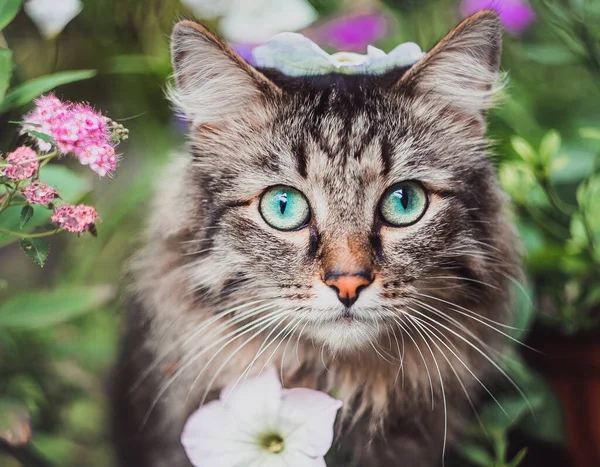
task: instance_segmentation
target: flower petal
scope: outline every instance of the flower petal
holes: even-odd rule
[[[234,0],[231,8],[223,18],[220,25],[222,34],[229,40],[238,42],[258,44],[267,40],[274,34],[284,31],[295,31],[307,26],[317,19],[317,12],[307,0]]]
[[[223,389],[220,395],[220,401],[236,418],[239,424],[245,424],[245,429],[255,432],[260,427],[269,428],[272,422],[277,416],[281,401],[282,389],[277,373],[273,367],[256,376],[231,384]]]
[[[284,389],[280,410],[279,429],[288,449],[296,450],[312,457],[324,456],[331,446],[333,439],[333,427],[338,409],[342,406],[342,402],[333,398],[322,392],[304,388]]]
[[[182,444],[190,460],[196,467],[205,466],[249,465],[253,458],[260,454],[259,446],[254,441],[253,437],[244,431],[238,421],[220,401],[213,401],[202,406],[190,416],[185,425],[181,438]]]
[[[27,14],[46,38],[51,38],[59,34],[69,22],[81,12],[83,6],[80,0],[62,0],[59,2],[52,0],[29,0],[24,4],[24,9]]]
[[[252,53],[255,63],[258,67],[271,68],[277,69],[287,76],[317,75],[329,73],[335,70],[335,67],[331,64],[329,55],[311,40],[300,34],[287,32],[275,35],[263,45],[253,49]]]
[[[260,464],[260,467],[326,467],[324,456],[314,457],[308,456],[302,452],[292,449],[286,449],[281,454],[271,455]]]

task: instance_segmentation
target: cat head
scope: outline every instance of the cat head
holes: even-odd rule
[[[173,31],[172,48],[175,82],[172,98],[190,124],[190,156],[186,164],[179,209],[186,213],[178,227],[188,277],[196,293],[224,308],[256,302],[254,318],[282,330],[281,336],[300,334],[342,352],[370,346],[393,328],[415,325],[415,321],[437,313],[448,313],[449,307],[479,307],[479,313],[494,314],[507,302],[509,278],[516,269],[513,235],[503,211],[504,201],[486,150],[485,115],[491,104],[498,74],[502,27],[495,12],[485,11],[465,20],[415,65],[376,75],[342,75],[288,77],[273,69],[254,69],[214,35],[198,24],[184,20]]]

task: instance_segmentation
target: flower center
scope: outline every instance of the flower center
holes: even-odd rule
[[[283,438],[279,434],[275,433],[270,433],[261,437],[260,441],[260,445],[266,449],[270,453],[282,453],[285,444]]]

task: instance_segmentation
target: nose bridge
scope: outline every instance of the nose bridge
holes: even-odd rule
[[[331,273],[339,275],[353,275],[365,273],[369,275],[372,268],[370,251],[367,239],[359,234],[347,234],[339,237],[330,237],[325,240],[322,261],[322,268],[324,276]]]
[[[322,262],[322,279],[325,284],[336,292],[339,300],[348,308],[356,302],[361,291],[372,283],[373,277],[371,259],[368,242],[359,235],[347,235],[337,238],[329,238],[324,247]]]

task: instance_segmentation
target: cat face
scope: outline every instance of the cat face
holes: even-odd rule
[[[233,304],[252,299],[267,304],[260,318],[281,338],[301,334],[340,352],[373,345],[397,328],[411,325],[410,317],[438,314],[443,303],[461,306],[498,299],[493,290],[504,290],[513,267],[512,238],[502,211],[503,200],[486,153],[484,116],[496,78],[500,45],[500,26],[495,16],[489,12],[464,23],[412,68],[392,71],[383,76],[339,76],[288,78],[273,70],[255,71],[217,39],[195,23],[178,24],[173,37],[173,58],[178,91],[176,99],[192,124],[189,209],[197,211],[199,224],[188,228],[192,240],[187,243],[191,283],[208,297]]]

